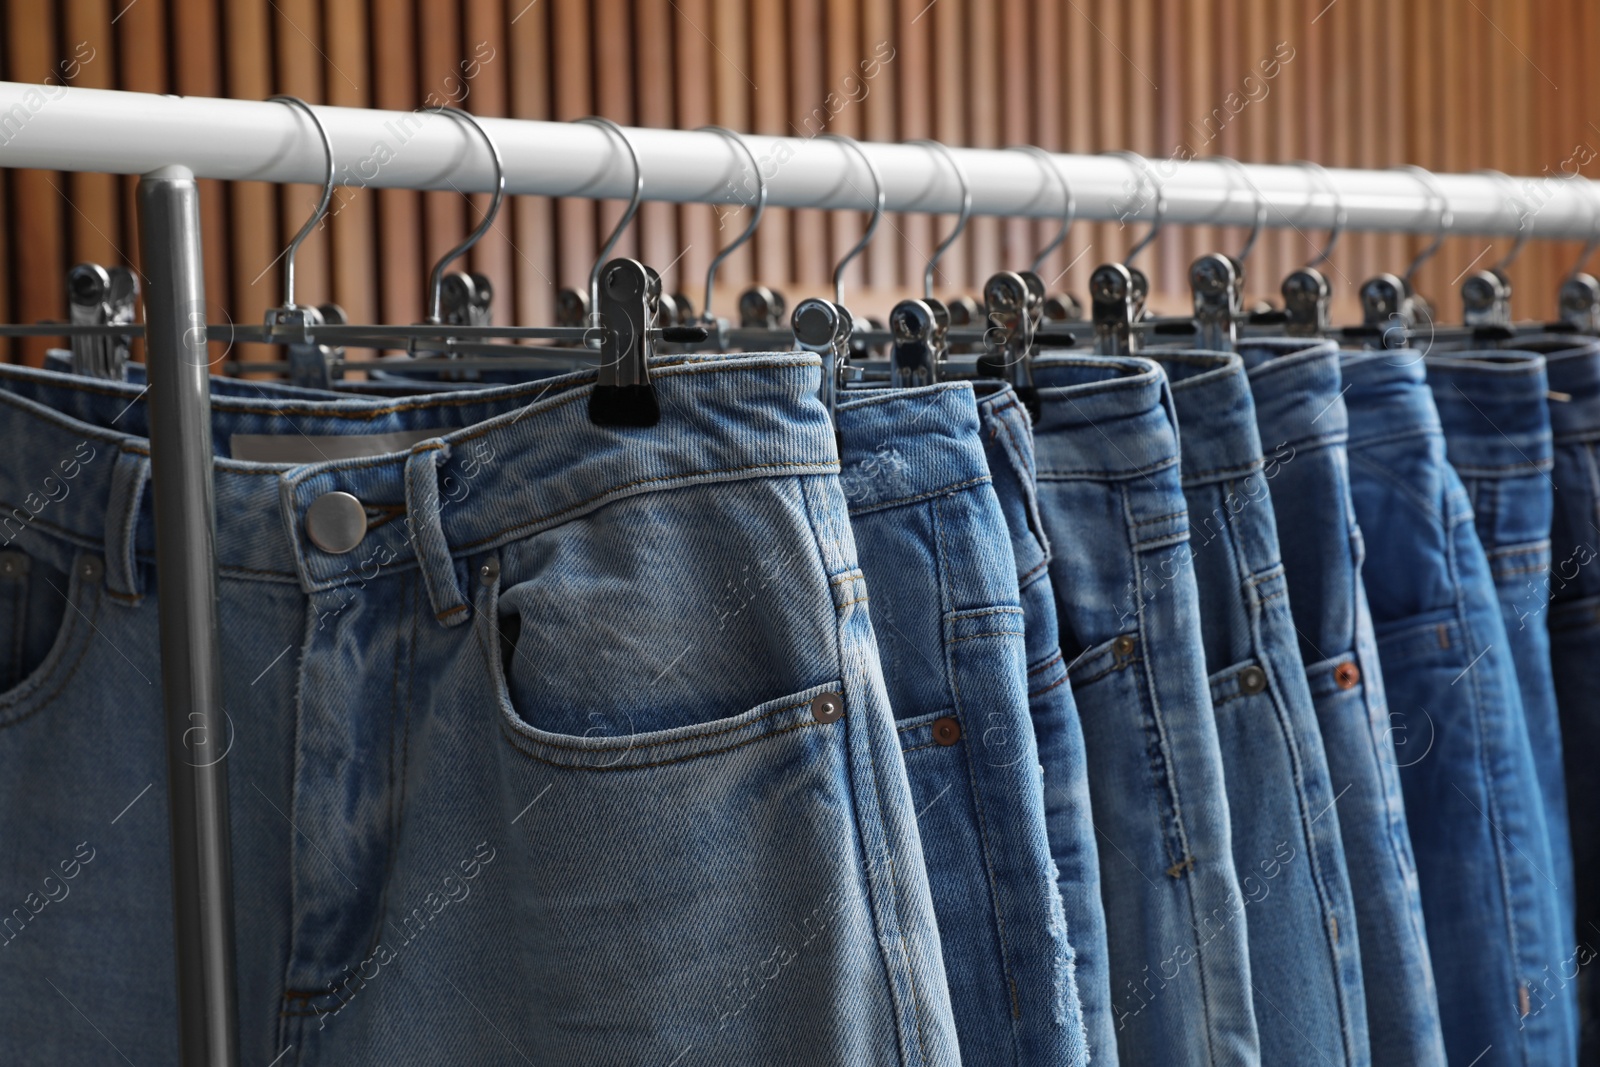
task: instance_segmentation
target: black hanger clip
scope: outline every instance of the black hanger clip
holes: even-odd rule
[[[1236,349],[1239,288],[1233,262],[1226,255],[1209,253],[1198,257],[1191,266],[1189,274],[1193,295],[1197,347],[1205,350],[1231,352]]]
[[[1130,269],[1121,263],[1106,263],[1095,269],[1090,279],[1090,293],[1092,317],[1095,333],[1095,352],[1102,355],[1128,355],[1137,350],[1137,340],[1132,329],[1137,317],[1135,310],[1135,280]]]
[[[601,332],[601,361],[598,378],[589,402],[589,418],[596,425],[618,427],[648,427],[658,424],[661,412],[649,376],[650,330],[660,289],[652,293],[651,276],[640,262],[621,257],[606,264],[600,274],[598,315]]]

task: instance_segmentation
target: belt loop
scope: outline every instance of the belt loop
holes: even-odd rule
[[[104,577],[106,586],[114,600],[132,606],[141,603],[143,592],[135,553],[140,511],[150,472],[149,458],[136,452],[119,450],[114,461],[105,518]]]
[[[1170,381],[1166,374],[1165,368],[1159,365],[1161,373],[1160,392],[1162,405],[1168,417],[1173,431],[1174,441],[1174,456],[1181,455],[1180,428]]]
[[[452,626],[466,621],[470,612],[442,526],[437,468],[449,458],[449,446],[441,444],[431,444],[412,451],[405,464],[408,534],[412,543],[436,619],[443,625]]]

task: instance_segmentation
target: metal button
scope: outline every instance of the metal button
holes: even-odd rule
[[[479,568],[479,579],[481,584],[487,587],[493,585],[500,575],[500,565],[497,559],[491,558]]]
[[[1358,684],[1361,678],[1360,670],[1354,662],[1346,661],[1337,666],[1334,673],[1334,680],[1339,688],[1347,690]]]
[[[10,551],[0,552],[0,577],[9,578],[20,578],[26,575],[29,569],[29,558],[21,551]]]
[[[960,723],[956,718],[947,716],[936,720],[933,724],[932,730],[934,741],[943,746],[951,746],[958,742],[962,735]]]
[[[1239,674],[1239,688],[1246,694],[1259,694],[1267,688],[1267,677],[1263,669],[1257,666],[1245,667]]]
[[[331,554],[342,554],[350,551],[360,544],[367,530],[367,519],[364,507],[356,497],[346,492],[335,491],[324,494],[313,501],[306,512],[305,527],[310,540],[320,549]]]
[[[1112,644],[1112,650],[1117,656],[1124,657],[1130,656],[1134,651],[1137,645],[1136,639],[1128,634],[1116,638]]]
[[[824,724],[835,722],[844,715],[843,697],[839,693],[829,692],[818,695],[811,702],[811,711],[816,722]]]
[[[85,556],[78,562],[77,569],[79,578],[86,583],[98,583],[102,578],[104,569],[102,560],[96,556]]]

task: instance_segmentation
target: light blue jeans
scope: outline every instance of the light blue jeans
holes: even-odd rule
[[[786,353],[657,363],[663,423],[649,430],[597,428],[586,419],[587,376],[406,400],[217,397],[214,403],[220,609],[236,898],[242,1059],[299,1064],[958,1064],[956,1037],[916,816],[884,684],[815,357]],[[0,698],[0,891],[11,919],[0,953],[0,1063],[174,1063],[176,1038],[165,772],[145,404],[138,388],[0,367],[0,433],[16,446],[0,477],[7,527],[0,581],[22,582],[25,610],[2,619],[10,687]],[[428,435],[404,451],[272,465],[231,458],[248,433],[311,451],[417,431]],[[352,551],[307,532],[310,506],[333,492],[351,493],[367,527]]]

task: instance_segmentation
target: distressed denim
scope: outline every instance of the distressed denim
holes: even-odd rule
[[[988,473],[972,385],[954,382],[919,388],[848,393],[837,403],[842,482],[871,604],[880,657],[918,820],[963,1060],[969,1065],[1082,1065],[1087,1059],[1069,938],[1047,835],[1039,754],[1029,713],[1024,617],[1006,523]]]
[[[882,677],[815,357],[792,353],[657,362],[663,423],[647,430],[594,427],[585,411],[592,375],[404,401],[215,398],[217,537],[224,702],[234,736],[229,752],[242,1061],[265,1064],[781,1063],[957,1064],[959,1055],[916,817]],[[0,945],[0,1063],[176,1062],[176,1025],[146,406],[137,387],[0,368],[0,432],[17,447],[0,474],[10,557],[0,579],[25,582],[29,610],[6,615],[11,687],[0,698],[0,894],[28,919]],[[418,430],[432,435],[405,451],[344,460],[267,464],[232,458],[238,433],[305,441]],[[368,526],[353,552],[326,552],[306,532],[309,506],[333,490],[356,496]]]
[[[1278,459],[1270,486],[1291,608],[1328,763],[1357,918],[1371,1060],[1375,1067],[1444,1067],[1446,1059],[1416,871],[1400,782],[1400,760],[1391,733],[1383,680],[1361,573],[1365,551],[1352,507],[1346,446],[1348,429],[1337,347],[1331,342],[1249,340],[1237,349],[1248,369],[1263,452]]]
[[[1234,864],[1223,765],[1207,679],[1176,432],[1164,374],[1146,359],[1049,356],[1034,360],[1041,407],[1034,434],[1041,521],[1052,550],[1049,568],[1069,671],[1084,735],[1108,935],[1112,998],[1121,1064],[1250,1065],[1261,1063],[1251,992],[1246,910]]]
[[[1075,959],[1075,974],[1092,1063],[1112,1067],[1117,1063],[1115,1024],[1112,1012],[1106,925],[1083,732],[1060,644],[1056,605],[1049,570],[1051,548],[1040,517],[1031,421],[1026,408],[1009,385],[977,382],[981,431],[990,474],[1008,527],[1019,582],[1027,652],[1029,704],[1043,772],[1046,822]]]
[[[1437,409],[1424,378],[1423,356],[1412,350],[1348,353],[1341,359],[1350,424],[1349,454],[1355,511],[1369,551],[1363,568],[1401,767],[1401,778],[1420,885],[1446,1048],[1451,1063],[1539,1065],[1572,1063],[1571,1039],[1562,1014],[1542,1002],[1542,980],[1552,960],[1558,903],[1542,803],[1512,656],[1488,558],[1475,530],[1471,501],[1447,458]]]
[[[1447,458],[1462,480],[1472,506],[1476,529],[1490,563],[1512,654],[1550,842],[1551,866],[1548,873],[1558,892],[1559,914],[1550,962],[1538,978],[1534,1009],[1559,1013],[1576,1041],[1576,987],[1561,974],[1573,957],[1573,875],[1559,718],[1556,706],[1547,615],[1554,499],[1553,452],[1545,361],[1535,350],[1513,351],[1464,351],[1427,359],[1426,370],[1445,437]],[[1570,348],[1571,339],[1555,342]]]
[[[1600,713],[1596,706],[1600,688],[1600,569],[1594,565],[1600,548],[1600,342],[1568,336],[1561,347],[1538,348],[1546,353],[1548,385],[1555,395],[1549,407],[1553,440],[1553,507],[1548,584],[1552,676],[1560,717],[1575,877],[1576,932],[1574,957],[1561,960],[1560,978],[1577,984],[1581,1022],[1580,1063],[1587,1067],[1600,1066],[1600,986],[1595,959],[1600,950],[1600,774]]]
[[[1235,864],[1247,905],[1254,1002],[1263,1063],[1320,1063],[1364,1067],[1370,1063],[1357,922],[1345,861],[1336,798],[1289,604],[1286,572],[1279,551],[1271,484],[1294,459],[1293,449],[1277,441],[1265,457],[1245,367],[1238,355],[1193,350],[1148,352],[1168,375],[1179,428],[1184,491],[1190,517],[1189,556],[1198,588],[1202,638],[1227,787]]]

